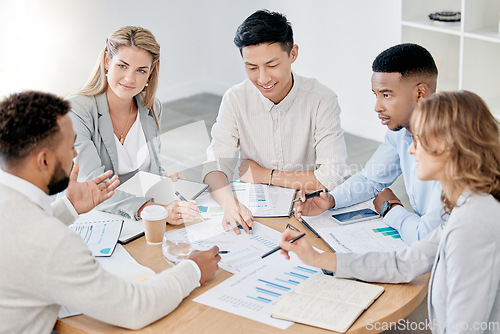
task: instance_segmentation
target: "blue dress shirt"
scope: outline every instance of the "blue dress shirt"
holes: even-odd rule
[[[401,206],[395,206],[387,213],[383,220],[388,225],[398,230],[404,242],[410,244],[417,240],[423,239],[426,235],[442,223],[444,214],[441,198],[442,189],[438,181],[422,181],[416,178],[416,162],[414,157],[408,153],[408,148],[412,143],[412,135],[404,128],[398,131],[388,131],[384,141],[366,164],[363,170],[350,178],[330,192],[335,199],[335,210],[368,200],[376,196],[378,192],[393,184],[399,175],[403,174],[406,190],[414,213],[410,212]]]

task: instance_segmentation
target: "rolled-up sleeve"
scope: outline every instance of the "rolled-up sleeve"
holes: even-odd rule
[[[203,167],[202,179],[204,180],[207,174],[213,171],[221,171],[230,179],[231,179],[238,161],[239,157],[240,139],[237,122],[234,110],[235,106],[230,100],[228,94],[224,94],[216,121],[211,131],[212,139],[210,146],[207,149],[207,159]]]

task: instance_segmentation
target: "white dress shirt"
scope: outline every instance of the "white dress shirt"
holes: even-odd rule
[[[123,146],[115,135],[114,137],[117,150],[118,162],[118,175],[123,175],[131,172],[140,171],[149,171],[150,167],[151,161],[146,140],[139,115],[137,112],[137,116],[124,141]]]
[[[27,197],[32,201],[43,209],[49,216],[53,216],[53,204],[57,201],[62,201],[72,215],[75,220],[78,216],[78,214],[68,198],[64,195],[57,198],[49,196],[43,191],[39,188],[31,183],[23,179],[11,174],[4,171],[0,168],[0,183],[15,189]]]
[[[256,87],[248,80],[231,88],[224,94],[217,119],[212,129],[212,141],[207,151],[207,161],[204,166],[203,178],[210,172],[216,170],[222,171],[230,180],[233,176],[238,159],[251,159],[264,168],[286,171],[303,171],[314,170],[315,177],[328,189],[332,189],[344,181],[351,174],[347,162],[347,152],[342,129],[340,125],[340,107],[335,93],[314,79],[306,78],[293,74],[294,81],[292,89],[280,103],[276,104],[264,97]]]

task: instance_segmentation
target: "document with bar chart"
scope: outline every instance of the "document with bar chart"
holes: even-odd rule
[[[228,254],[221,254],[221,260],[219,263],[219,267],[232,273],[237,273],[244,270],[248,267],[261,262],[261,256],[278,245],[282,233],[257,222],[253,223],[253,234],[248,234],[241,230],[241,235],[236,235],[231,228],[228,233],[224,231],[222,225],[222,217],[218,217],[207,221],[187,226],[183,229],[175,230],[181,234],[186,234],[196,250],[207,250],[216,244],[222,251],[228,251]],[[280,257],[279,253],[275,253],[273,257]]]
[[[375,251],[386,251],[402,249],[408,247],[401,239],[401,237],[397,231],[391,227],[387,226],[381,219],[377,219],[366,222],[363,222],[350,225],[327,228],[318,228],[317,231],[323,240],[335,251],[341,253],[359,253]]]
[[[261,260],[261,264],[252,267],[248,270],[234,275],[203,294],[192,300],[196,302],[260,322],[282,329],[288,328],[294,322],[271,318],[272,309],[279,299],[287,293],[294,290],[301,283],[321,270],[303,264],[293,253],[288,261],[278,254]]]

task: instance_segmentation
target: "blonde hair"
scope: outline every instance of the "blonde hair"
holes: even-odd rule
[[[483,100],[477,95],[468,91],[458,91],[454,92],[440,92],[427,99],[420,100],[411,118],[411,132],[419,138],[419,143],[426,152],[433,155],[440,155],[449,153],[445,168],[445,177],[455,189],[467,189],[474,193],[487,193],[492,195],[500,202],[500,146],[499,123],[494,117]],[[451,213],[454,205],[443,192],[441,197],[446,213]]]
[[[157,115],[154,109],[155,96],[158,85],[158,77],[160,61],[160,47],[152,33],[145,28],[133,26],[126,26],[120,28],[111,34],[106,40],[105,46],[98,57],[95,67],[87,83],[78,93],[82,95],[89,96],[97,95],[105,92],[108,86],[106,78],[105,61],[105,55],[107,52],[111,59],[118,51],[121,46],[130,46],[138,48],[148,52],[152,57],[152,66],[150,75],[148,80],[148,84],[140,94],[142,96],[145,107],[152,110],[158,129],[160,129]]]

